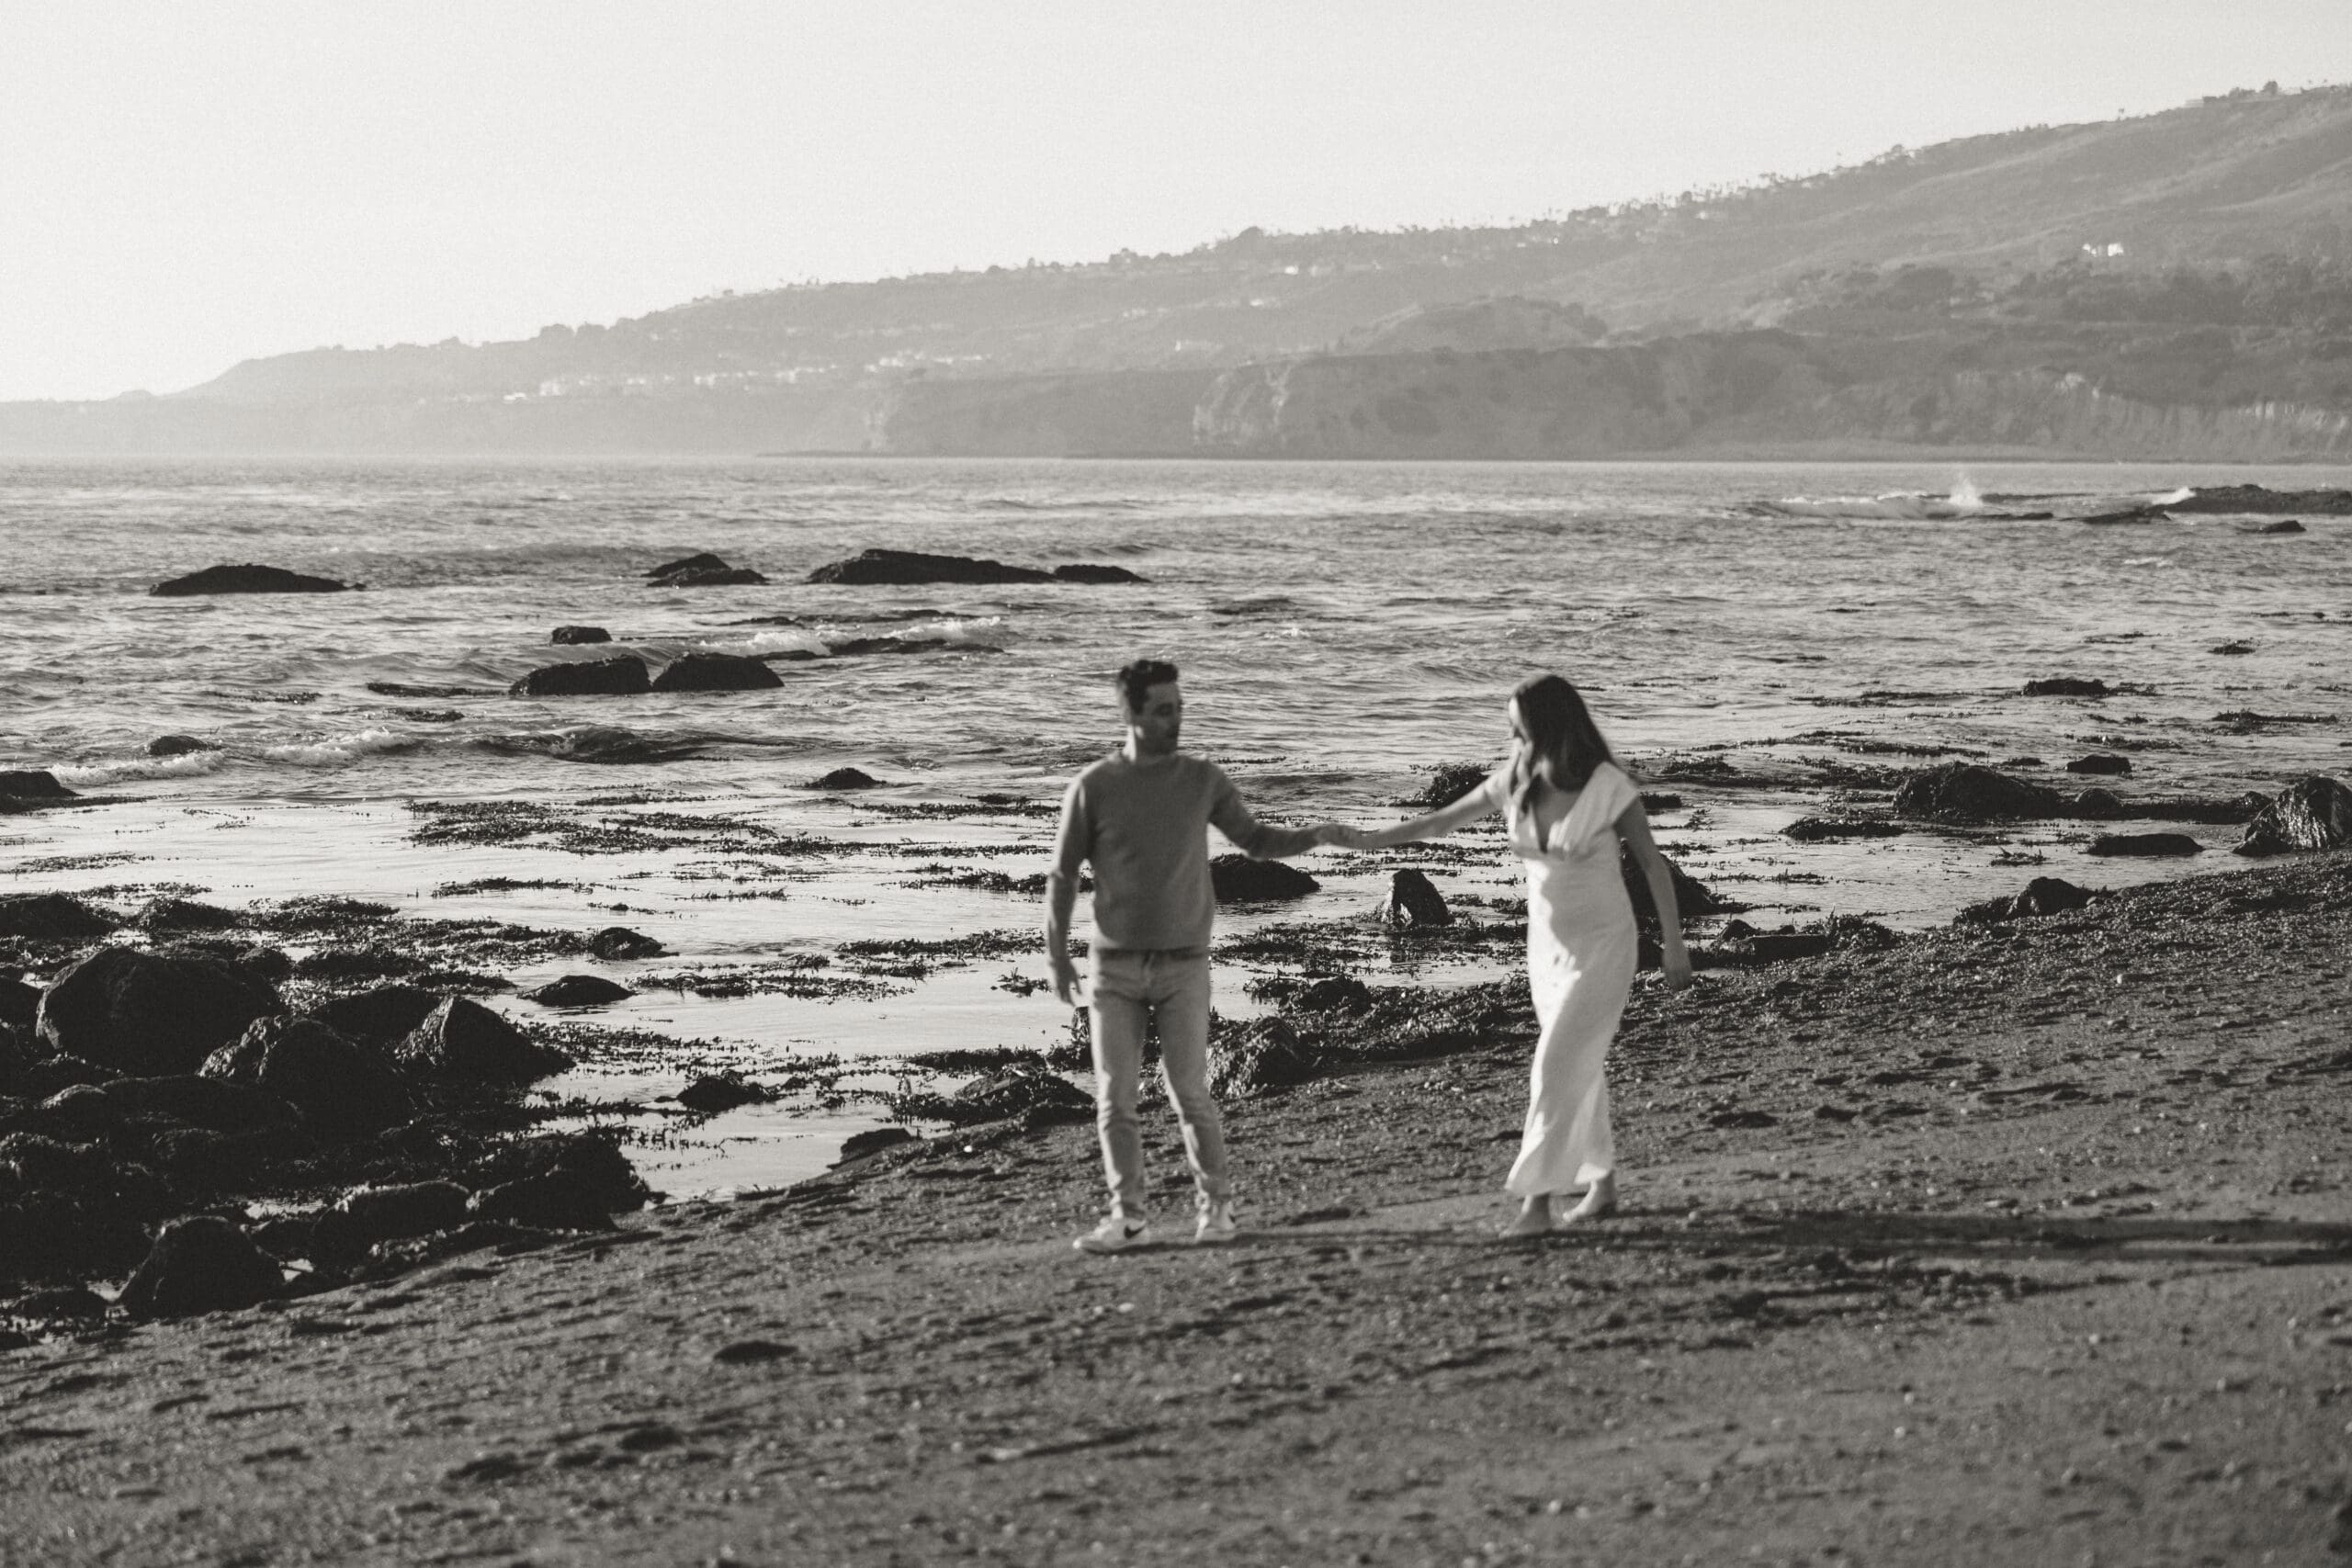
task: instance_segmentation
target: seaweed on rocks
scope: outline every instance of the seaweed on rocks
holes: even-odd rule
[[[778,960],[750,964],[705,965],[643,972],[634,976],[640,988],[679,991],[707,998],[736,998],[752,996],[780,996],[805,1000],[869,1000],[901,994],[902,988],[879,976],[898,973],[888,965],[849,976],[829,973],[830,960],[820,954],[794,954]]]
[[[2055,877],[2034,877],[2018,894],[1994,898],[1966,907],[1955,918],[1955,923],[1986,925],[2060,914],[2085,908],[2100,895]]]
[[[936,1121],[964,1126],[1016,1119],[1028,1127],[1092,1119],[1095,1113],[1094,1097],[1041,1061],[1032,1057],[976,1079],[952,1094],[910,1089],[890,1096],[886,1102],[893,1115],[903,1120]]]
[[[1033,954],[1041,950],[1042,939],[1034,929],[988,930],[949,939],[882,938],[857,939],[841,943],[834,951],[838,957],[865,975],[920,980],[940,968],[958,967],[988,960]]]
[[[713,1114],[752,1104],[768,1103],[778,1098],[775,1091],[744,1077],[739,1073],[733,1071],[700,1076],[676,1093],[674,1100],[688,1110],[700,1114]]]

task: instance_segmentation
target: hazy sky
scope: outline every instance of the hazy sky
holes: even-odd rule
[[[311,346],[524,336],[550,321],[612,321],[730,287],[1187,248],[1252,224],[1288,230],[1507,220],[1772,173],[1797,174],[1962,134],[2152,111],[2233,86],[2352,80],[2352,0],[819,0],[413,4],[0,0],[0,399],[93,396],[194,385],[243,357]]]

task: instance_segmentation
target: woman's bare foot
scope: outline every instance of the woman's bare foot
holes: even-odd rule
[[[1520,1213],[1498,1232],[1501,1239],[1518,1239],[1548,1234],[1554,1227],[1551,1200],[1549,1194],[1539,1194],[1526,1199]]]
[[[1559,1217],[1558,1224],[1565,1225],[1606,1215],[1617,1208],[1617,1195],[1613,1175],[1603,1175],[1593,1181],[1577,1205]]]

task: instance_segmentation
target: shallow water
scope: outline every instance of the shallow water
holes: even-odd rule
[[[543,928],[628,924],[662,938],[679,956],[639,964],[573,964],[509,976],[525,986],[567,968],[647,972],[820,953],[857,937],[942,938],[1035,924],[1034,898],[911,886],[932,862],[1023,874],[1042,870],[1050,819],[975,801],[982,792],[1050,804],[1063,778],[1116,739],[1106,672],[1143,652],[1174,659],[1187,673],[1188,745],[1227,764],[1261,811],[1381,821],[1434,763],[1494,758],[1503,746],[1502,699],[1515,681],[1544,668],[1569,673],[1590,695],[1619,750],[1634,762],[1717,749],[1745,771],[1804,757],[1906,764],[1883,748],[1965,747],[1992,760],[2127,750],[2134,787],[2161,794],[2269,789],[2311,770],[2342,771],[2352,707],[2352,520],[2308,518],[2303,536],[2255,536],[2231,518],[2088,527],[2072,519],[2189,484],[2352,482],[2352,470],[1981,465],[1456,465],[744,460],[730,462],[22,462],[0,467],[0,768],[46,767],[121,805],[0,819],[0,888],[130,891],[162,882],[229,904],[330,890],[444,916],[491,916]],[[2096,884],[2177,874],[2199,863],[2100,863],[2081,855],[2081,834],[2042,824],[1996,843],[1936,835],[1800,846],[1777,836],[1819,796],[1672,786],[1690,803],[1660,835],[1702,877],[1759,908],[1750,919],[1866,912],[1899,926],[1941,919],[2039,870]],[[707,998],[651,988],[598,1019],[711,1043],[701,1052],[756,1070],[797,1054],[880,1057],[951,1045],[1039,1044],[1065,1020],[1047,998],[998,987],[1007,975],[1035,980],[1034,953],[960,966],[874,998]],[[835,843],[823,853],[422,846],[413,800],[523,799],[603,817],[639,808],[583,799],[660,791],[659,809],[743,818]],[[732,1112],[683,1138],[666,1134],[648,1162],[675,1189],[766,1183],[815,1168],[843,1131],[875,1123],[870,1101]],[[692,647],[820,656],[778,665],[778,693],[528,700],[503,689],[535,666],[640,650],[656,662]],[[800,581],[810,568],[870,546],[949,551],[1041,566],[1091,560],[1140,572],[1147,587],[842,588]],[[153,582],[220,561],[259,561],[367,583],[350,595],[151,599]],[[1227,919],[1227,931],[1359,912],[1378,896],[1381,867],[1315,856],[1325,891],[1280,912]],[[767,573],[769,587],[662,591],[643,582],[650,567],[705,548]],[[625,731],[677,759],[586,765],[552,756],[588,726]],[[1509,896],[1513,873],[1490,838],[1472,863],[1432,863],[1450,895]],[[823,771],[854,763],[893,783],[872,797],[824,797],[799,787]],[[2023,698],[2037,675],[2097,676],[2124,689],[2106,701]],[[850,637],[941,639],[932,651],[831,656]],[[550,649],[548,630],[575,622],[613,631],[616,647]],[[596,1080],[650,1101],[677,1081],[639,1068]],[[166,732],[204,737],[222,750],[161,761],[143,753]],[[502,876],[583,886],[444,894],[443,885]],[[2239,732],[2214,721],[2239,709],[2314,720]],[[382,695],[368,682],[463,690],[457,695]],[[890,812],[927,802],[967,807],[946,818]],[[1490,973],[1495,963],[1434,963],[1428,974]],[[1246,1011],[1228,974],[1219,1006]]]

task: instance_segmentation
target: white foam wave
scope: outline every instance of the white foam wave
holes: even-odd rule
[[[709,645],[713,649],[755,656],[791,651],[802,651],[822,658],[828,651],[828,646],[822,638],[803,630],[772,630],[754,634],[745,638]]]
[[[212,773],[226,764],[226,753],[213,750],[186,753],[172,757],[126,759],[115,761],[57,766],[50,770],[62,784],[75,787],[93,787],[130,780],[190,777]]]
[[[273,761],[306,767],[337,766],[354,761],[365,756],[413,749],[418,743],[416,739],[379,727],[311,743],[278,745],[263,749],[262,755]]]
[[[934,638],[950,642],[992,647],[1001,637],[1006,618],[1000,616],[953,618],[910,623],[901,635],[911,640]]]

